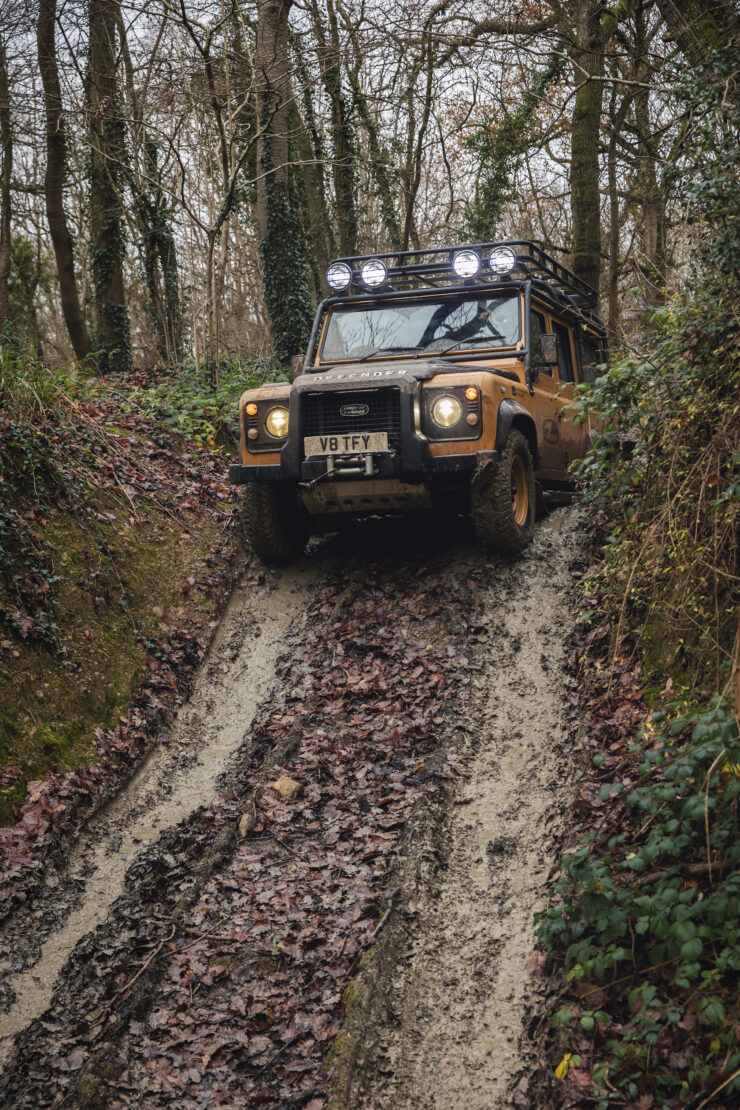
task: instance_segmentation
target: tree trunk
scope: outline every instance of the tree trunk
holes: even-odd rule
[[[258,0],[257,45],[256,52],[260,126],[256,213],[262,263],[262,278],[275,354],[282,363],[289,365],[291,356],[304,352],[310,335],[313,314],[308,289],[300,224],[291,198],[288,168],[288,115],[290,88],[288,45],[288,17],[292,0]]]
[[[119,0],[89,0],[89,58],[88,79],[89,135],[91,151],[91,174],[90,205],[94,288],[100,369],[114,371],[129,369],[131,365],[130,325],[125,300],[123,276],[124,241],[122,204],[119,187],[125,156],[124,129],[118,94],[116,68],[116,31],[119,14]]]
[[[40,73],[43,87],[46,124],[46,167],[44,188],[47,218],[55,256],[63,316],[75,357],[79,362],[87,359],[91,352],[91,344],[79,298],[75,271],[73,242],[67,223],[63,202],[63,195],[66,166],[66,134],[55,47],[55,30],[56,0],[39,0],[39,14],[37,26],[37,44]]]
[[[600,124],[604,84],[599,80],[589,80],[590,77],[602,78],[604,69],[604,51],[596,28],[588,25],[579,29],[582,47],[574,45],[571,49],[571,57],[574,63],[574,78],[577,88],[571,128],[571,156],[572,268],[576,275],[593,287],[598,293],[600,284],[601,240],[599,169]],[[593,22],[590,10],[587,17],[588,23]]]
[[[126,91],[131,121],[129,130],[133,163],[128,169],[128,178],[133,198],[133,209],[139,233],[151,323],[156,335],[159,357],[168,365],[178,361],[182,354],[182,336],[183,326],[178,267],[166,196],[163,188],[159,163],[159,147],[150,137],[144,124],[126,35],[125,24],[119,9],[117,27],[120,40]]]
[[[332,170],[334,185],[339,252],[344,257],[356,255],[358,228],[356,201],[356,151],[350,116],[342,86],[342,54],[336,10],[332,0],[326,0],[326,9],[328,20],[328,38],[318,5],[315,1],[312,5],[314,28],[319,48],[318,57],[322,81],[331,106],[331,130],[333,149]]]
[[[672,38],[693,67],[699,67],[707,62],[707,51],[721,47],[733,40],[740,46],[740,22],[737,11],[730,0],[658,0],[658,7]],[[733,90],[728,90],[730,96]]]
[[[638,154],[636,161],[636,185],[642,220],[642,251],[641,268],[644,279],[645,298],[648,305],[659,306],[665,304],[667,275],[666,256],[666,206],[664,192],[659,183],[656,166],[658,154],[650,116],[650,90],[647,86],[651,77],[649,62],[650,45],[648,41],[644,12],[639,8],[635,17],[636,36],[635,41],[636,64],[634,68],[636,77],[639,82],[634,95]]]
[[[9,307],[9,279],[11,262],[12,208],[11,185],[13,154],[13,142],[11,124],[9,83],[5,42],[0,37],[0,152],[2,159],[2,165],[0,171],[0,342],[7,339]]]

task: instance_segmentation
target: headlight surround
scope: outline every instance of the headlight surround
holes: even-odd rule
[[[366,288],[371,289],[377,288],[384,284],[387,278],[387,269],[384,263],[380,259],[372,258],[365,262],[360,270],[362,281]]]
[[[468,280],[474,278],[478,273],[481,267],[481,259],[477,252],[467,249],[459,252],[454,256],[453,263],[453,268],[458,277],[464,280]]]
[[[501,247],[492,250],[488,261],[491,272],[497,276],[502,276],[509,273],[515,268],[517,261],[516,255],[512,249],[508,247]]]
[[[275,438],[283,438],[288,434],[289,422],[289,414],[288,409],[282,406],[276,406],[269,411],[265,419],[265,427],[268,433]]]
[[[431,415],[434,422],[441,428],[448,429],[455,427],[462,419],[463,413],[462,406],[458,398],[452,395],[445,394],[437,398],[433,403],[431,409]]]
[[[327,281],[331,289],[338,292],[343,291],[350,286],[352,279],[352,270],[346,263],[338,262],[334,262],[328,267],[327,274]]]

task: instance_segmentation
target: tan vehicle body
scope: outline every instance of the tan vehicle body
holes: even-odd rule
[[[473,385],[479,389],[482,397],[482,432],[480,439],[429,443],[430,454],[437,456],[495,450],[499,406],[505,398],[514,398],[530,414],[536,427],[538,447],[536,477],[565,482],[571,462],[585,455],[589,433],[589,424],[575,424],[569,417],[567,408],[574,398],[574,386],[580,379],[572,326],[544,305],[533,299],[531,308],[543,315],[549,333],[556,324],[568,331],[574,382],[561,381],[559,367],[541,365],[531,390],[525,385],[525,368],[523,360],[513,351],[510,359],[481,360],[452,374],[437,375],[422,384],[423,389]],[[240,400],[241,460],[244,465],[273,465],[280,462],[280,451],[252,453],[249,449],[245,415],[246,405],[251,401],[288,400],[292,386],[288,383],[267,385],[245,391]],[[408,364],[408,357],[385,358],[381,361],[383,366]],[[318,356],[311,366],[338,365],[336,359],[324,364]],[[516,374],[516,382],[508,377]],[[518,349],[525,345],[521,340]]]
[[[361,267],[391,256],[336,262],[359,292],[332,296],[319,309],[308,355],[292,384],[272,384],[245,391],[240,401],[241,459],[231,470],[231,480],[245,485],[243,519],[247,540],[268,560],[287,561],[311,532],[336,520],[336,514],[357,515],[425,509],[472,515],[476,531],[487,544],[514,554],[531,541],[535,510],[549,498],[563,498],[572,484],[570,465],[588,451],[589,426],[574,421],[570,406],[579,382],[589,379],[603,352],[604,329],[591,307],[596,294],[533,244],[514,243],[418,252],[403,257],[378,289],[362,289]],[[481,278],[457,280],[450,273],[459,252],[480,258]],[[509,276],[496,269],[501,250],[515,261]],[[394,334],[412,347],[392,347]],[[443,258],[428,266],[427,255]],[[451,404],[447,417],[438,405]]]

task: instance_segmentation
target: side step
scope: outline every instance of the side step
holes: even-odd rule
[[[543,490],[543,497],[546,507],[550,509],[573,504],[577,496],[576,491],[558,490]]]

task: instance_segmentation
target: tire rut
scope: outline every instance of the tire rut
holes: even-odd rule
[[[102,923],[115,900],[123,893],[128,870],[171,829],[217,797],[219,780],[240,746],[262,701],[270,695],[280,659],[300,635],[301,621],[319,572],[309,564],[283,574],[251,569],[234,592],[216,636],[203,664],[192,696],[179,713],[171,732],[165,732],[118,794],[83,826],[63,868],[45,877],[54,894],[38,900],[7,922],[0,937],[0,972],[3,976],[3,1013],[0,1017],[0,1066],[8,1059],[13,1039],[48,1007],[56,979],[78,941]]]
[[[525,1077],[514,1100],[514,1088],[527,1059],[524,1030],[546,987],[528,969],[535,942],[532,915],[545,905],[562,832],[567,772],[561,752],[566,736],[562,699],[565,642],[570,625],[571,565],[579,550],[573,509],[555,515],[538,527],[535,542],[524,560],[509,568],[498,565],[489,575],[483,598],[485,631],[474,657],[475,674],[463,759],[465,769],[458,791],[420,818],[421,827],[409,842],[397,884],[402,893],[391,928],[372,965],[359,1011],[351,1015],[346,1031],[353,1049],[336,1070],[332,1110],[484,1110],[527,1105]]]
[[[519,1034],[536,993],[524,967],[532,947],[531,913],[543,900],[557,838],[561,683],[574,515],[563,512],[538,527],[534,545],[517,564],[487,560],[479,546],[447,546],[439,537],[375,527],[327,542],[290,572],[250,573],[235,596],[177,723],[117,798],[82,830],[53,895],[17,915],[2,941],[15,997],[4,1019],[7,1066],[0,1083],[0,1104],[12,1108],[230,1107],[341,1107],[473,1110],[505,1105],[522,1058]],[[285,802],[264,785],[278,773],[303,782],[301,801]],[[324,1068],[321,1062],[347,1011],[346,1021]]]

